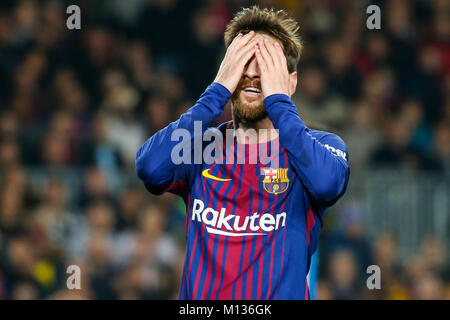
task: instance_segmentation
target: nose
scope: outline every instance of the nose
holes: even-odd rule
[[[243,74],[245,77],[251,80],[260,78],[260,69],[255,56],[253,56],[249,61],[247,64]]]

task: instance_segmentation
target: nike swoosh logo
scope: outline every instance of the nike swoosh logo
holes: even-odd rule
[[[233,179],[226,179],[220,178],[213,176],[210,174],[209,175],[209,170],[211,169],[206,169],[202,171],[202,175],[206,178],[213,179],[213,180],[225,182],[226,181],[230,181]]]

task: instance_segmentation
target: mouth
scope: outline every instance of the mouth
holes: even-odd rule
[[[242,91],[246,96],[253,97],[259,97],[261,94],[261,90],[259,88],[253,87],[246,87],[242,89]]]

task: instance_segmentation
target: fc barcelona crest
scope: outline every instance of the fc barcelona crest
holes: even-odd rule
[[[268,168],[262,168],[261,173],[264,176],[263,181],[263,186],[266,191],[273,194],[279,194],[284,192],[288,189],[289,183],[289,179],[287,174],[288,168],[280,168],[276,169]]]

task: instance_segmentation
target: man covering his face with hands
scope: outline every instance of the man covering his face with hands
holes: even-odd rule
[[[349,177],[349,169],[347,149],[343,141],[335,134],[311,129],[305,125],[290,97],[294,94],[297,84],[297,67],[303,46],[297,34],[298,24],[283,11],[253,7],[242,9],[230,22],[225,33],[225,43],[227,50],[214,81],[205,91],[195,105],[178,119],[148,139],[136,154],[136,172],[151,193],[158,194],[168,191],[182,196],[186,204],[186,233],[187,249],[180,291],[180,299],[309,299],[307,279],[311,257],[316,249],[326,209],[337,201],[345,192]],[[223,144],[229,146],[216,153],[214,163],[175,163],[171,157],[178,140],[173,138],[178,129],[190,133],[192,150],[197,140],[195,136],[195,121],[201,123],[202,132],[206,131],[210,123],[223,112],[226,104],[231,100],[233,120],[216,128],[225,135],[226,130],[233,130],[233,135],[224,139]],[[256,152],[257,162],[249,161]]]

